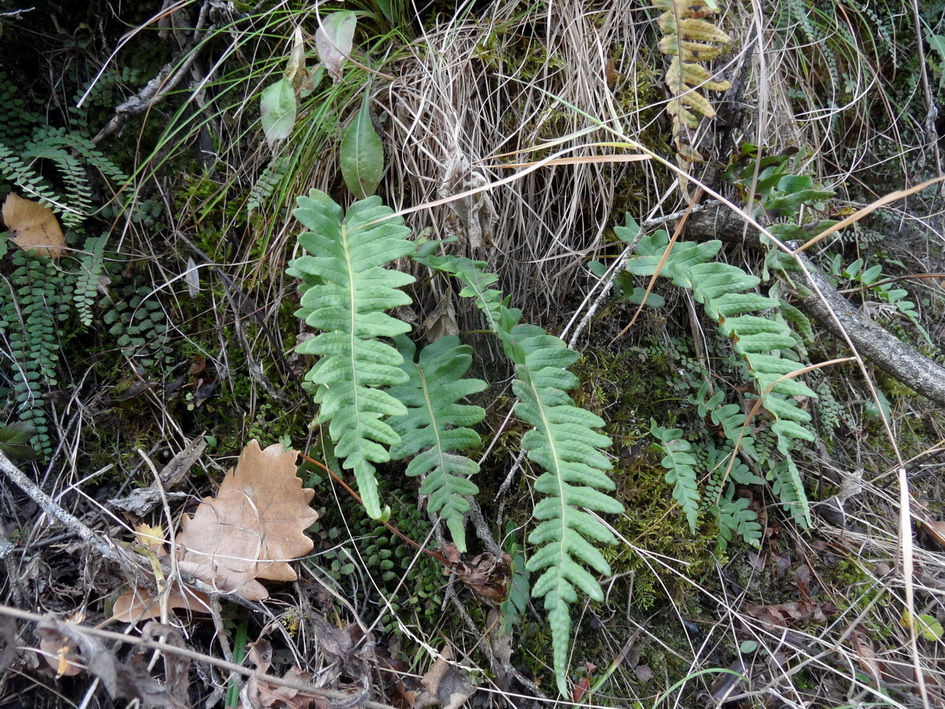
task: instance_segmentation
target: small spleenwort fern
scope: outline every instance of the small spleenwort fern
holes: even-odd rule
[[[30,256],[18,249],[12,255],[14,270],[9,279],[0,281],[0,304],[0,330],[9,345],[13,385],[11,394],[20,420],[31,425],[34,431],[31,443],[43,455],[51,455],[53,443],[49,433],[48,418],[43,403],[46,393],[57,386],[57,367],[60,350],[60,317],[64,310],[64,284],[62,275],[48,259]]]
[[[404,359],[404,368],[410,377],[409,384],[393,388],[388,392],[407,406],[408,412],[405,416],[393,418],[389,421],[401,440],[390,449],[392,459],[399,460],[414,456],[406,469],[407,476],[425,476],[419,493],[428,497],[428,510],[444,518],[459,552],[466,552],[464,515],[471,508],[465,497],[478,494],[478,488],[468,477],[479,472],[479,464],[456,451],[478,447],[481,442],[479,434],[467,426],[478,424],[485,417],[485,410],[478,406],[461,404],[458,400],[484,390],[487,386],[483,380],[464,377],[472,362],[472,348],[461,344],[456,336],[442,337],[423,349],[418,361],[414,363],[415,345],[403,335],[394,340]]]
[[[651,434],[659,440],[661,449],[666,453],[660,464],[667,470],[665,481],[673,486],[673,495],[685,514],[692,533],[695,534],[697,528],[700,497],[698,486],[697,459],[693,456],[691,444],[683,438],[683,432],[679,429],[669,429],[659,426],[654,419],[651,423]]]
[[[79,271],[77,275],[73,295],[73,302],[82,324],[86,327],[91,327],[93,320],[93,309],[100,279],[104,273],[104,250],[108,239],[107,234],[96,237],[90,237],[85,244],[85,252],[79,257]]]
[[[389,448],[401,439],[385,419],[408,414],[405,405],[384,389],[410,381],[402,368],[403,356],[381,339],[405,334],[411,327],[383,311],[412,303],[410,297],[398,289],[416,280],[410,275],[384,268],[386,264],[413,253],[415,244],[405,239],[411,231],[376,197],[354,203],[346,213],[324,193],[313,189],[307,197],[300,197],[296,217],[311,230],[300,235],[299,242],[309,254],[291,261],[287,274],[302,278],[304,290],[297,316],[322,332],[298,346],[298,352],[321,356],[305,378],[316,386],[314,398],[320,405],[317,423],[326,423],[337,454],[344,467],[354,472],[365,507],[371,518],[381,518],[390,512],[381,508],[374,465],[391,460]]]
[[[518,323],[522,313],[507,307],[500,291],[489,288],[498,278],[484,271],[485,264],[464,258],[431,256],[420,260],[428,266],[454,275],[465,286],[459,295],[474,298],[516,369],[513,390],[519,400],[513,411],[533,428],[523,436],[522,444],[530,460],[546,470],[535,483],[535,489],[546,496],[534,508],[534,516],[542,522],[528,536],[529,543],[539,548],[526,563],[529,572],[543,572],[531,590],[534,598],[543,598],[552,632],[553,664],[560,692],[567,694],[567,660],[571,628],[570,605],[578,600],[577,589],[596,601],[603,601],[603,593],[596,579],[582,564],[586,564],[602,575],[610,575],[609,563],[591,541],[614,545],[616,538],[593,512],[620,514],[622,505],[606,493],[615,487],[605,472],[612,466],[600,449],[610,446],[610,439],[594,430],[605,424],[599,417],[576,406],[567,392],[578,384],[577,378],[566,369],[580,357],[561,340],[534,326]]]
[[[759,461],[765,465],[775,493],[782,504],[802,526],[810,525],[809,507],[801,478],[791,453],[796,441],[815,441],[815,436],[810,427],[811,415],[799,406],[796,397],[816,398],[815,392],[792,376],[804,366],[791,356],[797,339],[784,320],[760,313],[777,309],[781,301],[752,292],[761,280],[734,266],[713,261],[721,246],[720,241],[696,244],[680,242],[674,245],[660,273],[676,285],[691,290],[696,301],[703,305],[706,315],[716,321],[720,330],[732,343],[733,350],[744,359],[761,405],[774,421],[769,430],[775,434],[782,460]],[[668,234],[662,230],[640,241],[640,256],[629,261],[626,269],[635,275],[648,276],[655,273],[668,246]],[[741,446],[744,438],[750,436],[747,417],[733,410],[726,410],[719,420],[733,444]],[[677,474],[691,489],[690,470],[678,469]],[[684,491],[678,494],[688,499],[689,495]]]

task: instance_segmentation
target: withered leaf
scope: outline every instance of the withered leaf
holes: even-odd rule
[[[248,600],[260,600],[269,597],[266,588],[255,579],[291,581],[298,577],[288,562],[309,553],[315,545],[303,532],[318,519],[318,514],[309,506],[314,490],[304,488],[296,473],[297,451],[284,451],[278,444],[262,450],[254,439],[244,450],[236,467],[227,473],[215,498],[205,498],[193,516],[184,518],[177,539],[180,551],[180,569],[226,592],[232,592]]]
[[[328,706],[322,699],[295,688],[275,684],[265,679],[272,662],[272,648],[268,640],[262,638],[246,645],[249,649],[248,658],[257,668],[259,672],[250,677],[241,694],[244,706],[252,707],[286,709],[321,709]],[[291,667],[285,675],[285,679],[308,682],[312,678],[311,674],[296,667]]]
[[[8,616],[0,615],[0,676],[11,665],[17,653],[17,625],[15,619]]]
[[[177,537],[179,569],[224,592],[236,594],[247,600],[261,600],[268,597],[268,590],[255,579],[291,581],[298,577],[288,562],[310,552],[315,545],[303,532],[318,519],[318,514],[309,506],[314,490],[304,488],[296,473],[297,451],[283,451],[278,444],[262,450],[254,439],[244,450],[235,468],[227,473],[215,498],[205,498],[192,517],[185,517]],[[132,588],[115,602],[112,619],[124,622],[134,622],[159,616],[161,604],[144,589]],[[209,612],[209,604],[205,595],[183,586],[168,589],[168,608]]]
[[[507,553],[498,559],[492,554],[487,552],[479,554],[469,561],[464,561],[456,546],[452,542],[440,546],[439,551],[446,559],[450,568],[454,572],[461,582],[486,601],[495,605],[502,603],[508,595],[508,589],[511,576],[511,558]]]
[[[457,709],[469,699],[476,691],[476,687],[471,684],[464,673],[448,662],[452,655],[451,648],[447,646],[433,664],[421,681],[425,691],[414,694],[407,693],[413,709],[423,709],[427,707],[439,705],[446,709]]]
[[[803,627],[811,623],[825,622],[828,617],[836,614],[839,610],[830,603],[819,604],[805,601],[798,602],[766,605],[759,605],[748,603],[743,606],[744,612],[769,626],[784,627]]]
[[[52,209],[37,202],[22,198],[14,193],[10,193],[3,204],[2,211],[3,220],[11,233],[11,240],[24,250],[54,259],[60,258],[65,245],[65,239],[59,222]]]
[[[86,633],[81,626],[64,622],[54,617],[46,616],[37,625],[37,633],[47,645],[70,648],[77,662],[81,662],[88,671],[97,677],[113,699],[139,699],[145,709],[159,708],[183,709],[190,705],[168,691],[167,687],[149,675],[145,664],[141,662],[123,663],[97,639]]]
[[[159,617],[161,613],[161,604],[159,600],[155,600],[146,590],[138,588],[131,588],[120,596],[113,605],[111,620],[127,623],[134,623]],[[211,613],[210,602],[206,595],[185,586],[180,585],[166,591],[168,595],[167,606],[169,610],[182,609],[200,613]]]

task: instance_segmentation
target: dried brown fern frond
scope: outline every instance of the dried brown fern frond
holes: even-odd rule
[[[708,68],[702,64],[719,56],[731,42],[730,36],[705,18],[719,11],[700,0],[652,0],[653,5],[665,12],[658,18],[658,24],[664,35],[658,45],[660,52],[673,56],[664,80],[672,96],[667,105],[667,112],[673,118],[673,137],[680,166],[686,171],[691,163],[701,161],[702,157],[692,144],[689,133],[699,127],[700,117],[713,118],[716,112],[710,100],[700,90],[725,91],[731,88],[730,82],[714,80]]]

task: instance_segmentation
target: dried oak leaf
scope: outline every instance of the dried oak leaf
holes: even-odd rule
[[[52,210],[38,202],[22,198],[14,193],[10,193],[3,204],[2,211],[3,220],[11,233],[11,240],[24,250],[34,252],[53,259],[59,258],[65,246],[65,241],[61,226]]]
[[[227,473],[215,498],[205,498],[192,517],[183,518],[181,531],[177,536],[180,569],[226,592],[232,592],[248,600],[261,600],[268,597],[268,590],[255,579],[293,581],[298,577],[288,562],[310,552],[315,544],[303,532],[318,519],[318,514],[309,506],[314,490],[304,488],[296,473],[297,451],[283,451],[279,444],[262,450],[254,439],[245,448],[235,468]]]

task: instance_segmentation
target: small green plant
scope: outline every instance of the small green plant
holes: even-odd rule
[[[654,421],[650,429],[662,452],[666,478],[694,534],[703,511],[716,521],[718,550],[724,551],[735,536],[757,547],[762,531],[748,499],[738,495],[738,486],[756,485],[768,480],[778,501],[803,528],[810,525],[809,503],[795,458],[795,448],[815,441],[811,415],[800,402],[817,398],[817,393],[799,379],[807,360],[805,340],[812,337],[811,325],[800,311],[780,297],[777,283],[764,295],[758,292],[761,279],[717,258],[722,245],[718,240],[701,243],[672,242],[662,229],[639,240],[637,255],[629,260],[619,286],[637,302],[644,300],[643,289],[633,284],[626,276],[661,276],[690,291],[708,319],[714,321],[722,338],[712,355],[728,361],[727,349],[734,357],[735,376],[749,383],[743,397],[714,386],[713,379],[703,365],[695,364],[689,380],[682,385],[699,419],[712,426],[691,440],[679,429],[670,429]],[[833,192],[818,188],[809,177],[791,174],[792,162],[787,154],[761,158],[755,146],[745,146],[729,171],[729,179],[754,201],[754,218],[770,223],[768,228],[778,240],[804,239],[831,224],[828,220],[800,221],[802,207],[817,206]],[[626,226],[614,229],[621,241],[631,242],[639,235],[639,226],[628,217]],[[776,254],[767,261],[777,269],[791,266]]]
[[[866,268],[867,261],[860,257],[845,267],[842,264],[842,256],[838,253],[826,265],[827,272],[836,277],[862,286],[864,291],[875,297],[882,305],[904,317],[915,327],[931,347],[937,347],[921,322],[914,302],[908,300],[909,292],[905,289],[896,287],[894,282],[882,279],[884,265],[878,264]]]

